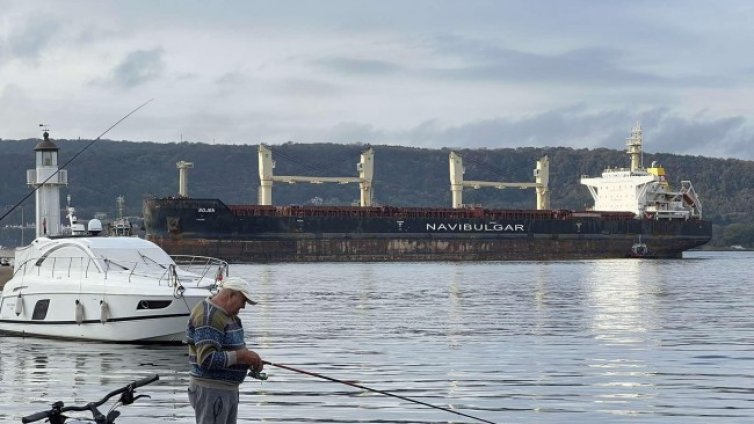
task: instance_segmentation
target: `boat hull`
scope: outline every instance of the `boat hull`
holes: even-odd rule
[[[404,261],[566,260],[570,259],[627,257],[680,258],[683,251],[703,245],[711,239],[711,222],[699,220],[634,220],[632,214],[559,211],[504,211],[403,208],[384,208],[380,209],[248,206],[228,206],[216,199],[179,199],[146,199],[144,209],[147,237],[171,254],[188,254],[216,256],[235,262]],[[638,243],[647,247],[638,254],[634,248]]]
[[[182,343],[185,339],[185,328],[191,309],[207,295],[184,296],[177,298],[171,295],[160,296],[139,294],[117,295],[112,293],[105,296],[108,306],[104,317],[101,302],[103,298],[102,294],[70,293],[28,292],[16,297],[13,293],[4,293],[0,299],[0,332],[24,336],[38,336],[68,339],[131,343]],[[42,317],[40,305],[49,312]],[[78,317],[76,300],[81,305]],[[16,307],[20,301],[22,306]],[[47,305],[41,305],[46,301]]]

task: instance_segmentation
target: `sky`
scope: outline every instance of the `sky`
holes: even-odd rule
[[[0,0],[0,139],[39,138],[39,123],[48,125],[54,139],[92,139],[141,104],[151,101],[104,136],[114,140],[167,142],[188,141],[214,144],[301,143],[321,142],[382,144],[432,148],[574,147],[623,149],[634,123],[642,124],[645,151],[754,160],[754,2],[743,0],[620,0],[428,1],[422,0],[216,1],[170,0],[88,1]]]

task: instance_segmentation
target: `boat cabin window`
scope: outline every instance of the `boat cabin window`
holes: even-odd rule
[[[168,307],[172,302],[172,300],[142,300],[138,302],[137,310],[154,309],[162,309]]]
[[[55,255],[46,258],[35,267],[30,267],[28,270],[38,275],[49,276],[55,278],[70,278],[74,276],[88,277],[99,272],[95,264],[87,258],[77,257],[59,257]]]
[[[48,299],[44,299],[36,302],[32,316],[32,320],[44,320],[48,311],[50,300]]]

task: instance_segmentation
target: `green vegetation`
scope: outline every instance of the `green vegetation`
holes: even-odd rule
[[[70,194],[80,217],[91,217],[97,212],[106,212],[112,218],[115,214],[115,198],[120,195],[126,196],[126,215],[140,216],[144,196],[169,196],[178,193],[178,175],[175,163],[182,160],[193,162],[195,167],[189,171],[189,196],[218,198],[229,204],[256,203],[258,183],[257,145],[213,145],[197,143],[170,143],[134,142],[102,140],[97,142],[69,166],[69,187],[63,190],[63,196]],[[557,209],[584,209],[593,203],[588,192],[579,182],[581,175],[598,176],[605,167],[626,167],[630,159],[623,151],[604,149],[555,148],[457,149],[464,160],[466,179],[516,182],[533,181],[532,172],[537,159],[546,154],[550,159],[551,206]],[[644,154],[645,165],[657,160],[666,168],[671,185],[677,187],[681,180],[691,180],[704,205],[704,216],[715,223],[713,246],[754,246],[754,162],[748,161],[662,154]],[[388,205],[449,207],[451,201],[448,172],[448,149],[424,149],[394,146],[373,146],[375,150],[375,202]],[[357,144],[288,144],[272,146],[276,175],[355,176],[359,154],[368,146]],[[34,168],[34,146],[38,140],[0,141],[0,213],[27,193],[26,170]],[[276,184],[273,190],[274,204],[303,204],[318,196],[326,204],[350,204],[359,198],[357,185]],[[535,196],[532,190],[481,190],[464,190],[464,202],[494,208],[529,209],[535,207]],[[85,147],[87,140],[57,140],[61,165]],[[33,195],[25,203],[28,217],[33,213]],[[19,219],[14,212],[2,225],[16,224]]]

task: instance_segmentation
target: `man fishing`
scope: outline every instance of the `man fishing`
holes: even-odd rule
[[[189,400],[195,411],[197,424],[235,424],[237,420],[237,413],[239,401],[239,385],[243,382],[249,368],[257,373],[263,369],[263,361],[257,353],[246,348],[244,332],[238,313],[248,304],[256,304],[251,297],[247,283],[243,278],[229,277],[222,282],[218,294],[199,303],[192,310],[187,327],[187,337],[189,349],[190,380],[188,391]]]

